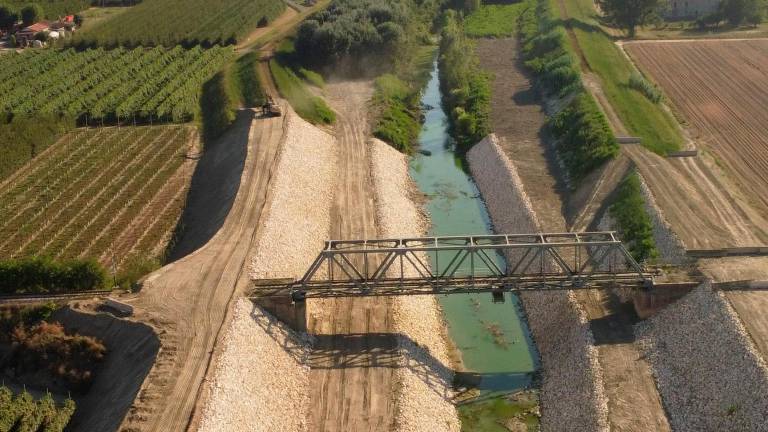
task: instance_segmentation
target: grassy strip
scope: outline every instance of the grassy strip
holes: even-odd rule
[[[474,43],[465,35],[463,25],[460,19],[453,10],[449,10],[445,12],[439,56],[441,81],[441,87],[444,103],[448,109],[451,123],[451,132],[461,149],[467,150],[490,132],[490,101],[491,97],[490,82],[491,76],[481,69],[474,47]]]
[[[418,137],[421,128],[418,115],[419,92],[414,92],[406,83],[396,76],[391,74],[384,74],[375,81],[375,90],[373,102],[381,111],[381,115],[373,132],[374,136],[388,143],[401,152],[408,153],[412,151],[412,145]]]
[[[629,132],[634,135],[642,138],[643,145],[656,153],[663,155],[669,152],[678,150],[682,147],[683,139],[676,120],[664,109],[630,87],[629,80],[632,73],[636,71],[633,65],[614,43],[613,39],[599,26],[592,0],[563,0],[570,19],[564,21],[573,31],[587,64],[583,66],[593,71],[601,80],[603,90],[611,105]],[[560,9],[553,4],[551,8],[560,14]],[[560,15],[561,20],[566,19]]]
[[[306,86],[304,81],[289,67],[283,64],[276,57],[270,61],[270,69],[276,84],[281,95],[286,98],[293,108],[301,117],[310,122],[316,124],[324,123],[329,124],[335,122],[335,114],[327,105],[323,99],[312,94]]]
[[[616,221],[621,238],[628,246],[629,251],[638,262],[656,258],[658,254],[653,237],[653,229],[650,217],[645,210],[639,175],[634,171],[622,181],[617,190],[615,199],[610,208],[610,214]]]
[[[468,16],[465,21],[465,31],[468,36],[473,37],[506,37],[514,35],[517,29],[517,19],[521,11],[525,6],[527,2],[519,2],[511,4],[496,4],[482,5]]]
[[[255,52],[249,52],[236,60],[232,72],[234,75],[234,81],[240,102],[243,106],[250,107],[256,107],[262,105],[265,100],[265,95],[258,77],[257,69],[259,61],[259,55]]]
[[[557,149],[571,179],[576,183],[592,171],[617,155],[619,151],[619,147],[605,117],[591,95],[584,90],[580,73],[573,54],[568,47],[566,33],[560,24],[552,18],[547,0],[528,0],[528,6],[520,16],[520,30],[526,64],[538,77],[544,92],[555,98],[561,98],[565,103],[564,108],[549,119],[548,126],[557,140]]]

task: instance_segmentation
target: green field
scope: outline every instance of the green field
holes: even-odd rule
[[[272,21],[286,8],[285,3],[279,0],[146,0],[112,19],[105,20],[97,25],[77,34],[71,43],[81,46],[101,46],[105,47],[124,46],[154,46],[161,45],[170,47],[180,44],[185,46],[202,45],[207,46],[236,44],[238,40],[267,21]]]
[[[677,120],[660,105],[649,101],[643,94],[629,87],[630,76],[637,70],[616,45],[612,37],[599,26],[592,0],[562,0],[570,19],[563,19],[566,25],[573,31],[578,42],[578,47],[573,47],[575,51],[583,53],[586,64],[582,66],[593,72],[600,78],[603,90],[611,105],[631,135],[641,137],[643,146],[661,155],[680,149],[683,144],[683,139]],[[557,0],[550,0],[551,8],[555,15],[562,19],[564,18]]]
[[[181,122],[193,120],[199,108],[199,95],[202,84],[234,56],[232,48],[214,48],[205,50],[199,47],[187,50],[180,47],[169,49],[159,47],[149,50],[141,48],[131,50],[121,49],[109,50],[97,49],[78,52],[74,50],[33,50],[0,56],[0,113],[20,117],[44,114],[59,114],[71,117],[88,117],[89,121],[137,118]]]
[[[114,264],[118,270],[136,262],[132,257],[137,256],[161,260],[167,237],[174,229],[184,206],[190,169],[185,171],[185,156],[194,137],[193,128],[186,126],[118,127],[79,129],[68,134],[46,152],[8,178],[0,191],[0,259],[4,259],[42,255],[61,260],[82,257],[93,258],[110,267]]]
[[[74,14],[90,7],[92,2],[91,0],[0,0],[0,4],[6,4],[18,10],[27,5],[32,4],[37,4],[42,8],[45,18],[52,20],[65,15]]]
[[[505,5],[483,5],[467,17],[465,21],[465,31],[468,36],[475,37],[507,37],[515,34],[517,27],[517,20],[521,10],[526,6],[526,2],[521,1],[517,3]]]
[[[26,391],[14,396],[9,388],[2,386],[0,390],[0,431],[27,431],[60,432],[64,430],[75,410],[75,402],[69,399],[62,404],[58,404],[52,399],[51,395],[47,394],[37,401]]]

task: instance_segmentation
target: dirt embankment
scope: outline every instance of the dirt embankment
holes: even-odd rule
[[[214,228],[186,232],[180,243],[190,242],[189,250],[194,250],[201,242],[205,245],[148,276],[141,291],[123,299],[135,307],[135,317],[157,329],[162,347],[153,366],[121,427],[133,431],[153,431],[184,430],[190,423],[190,417],[196,413],[196,407],[218,338],[233,295],[248,284],[248,259],[257,236],[263,209],[268,206],[270,188],[283,132],[283,118],[257,119],[249,109],[240,112],[234,125],[221,139],[207,149],[208,157],[197,165],[209,165],[211,176],[197,189],[194,183],[189,199],[190,210],[197,210],[199,214],[185,214],[188,219],[213,224]],[[205,219],[212,207],[224,221]]]
[[[199,431],[243,430],[254,431],[306,431],[309,400],[309,339],[303,339],[247,300],[238,300],[218,358],[200,425]],[[284,142],[272,191],[272,199],[262,223],[251,267],[251,276],[257,278],[279,278],[300,276],[316,257],[328,235],[332,194],[335,186],[337,153],[334,138],[304,121],[287,109]],[[291,226],[291,236],[286,235],[285,228]]]
[[[542,421],[541,426],[544,431],[561,430],[564,424],[575,430],[588,430],[599,431],[608,429],[607,404],[603,389],[602,373],[598,359],[598,354],[586,315],[571,293],[563,291],[543,293],[526,293],[521,296],[531,330],[541,356],[543,381],[541,395]],[[498,232],[513,233],[537,232],[542,229],[515,166],[502,150],[495,136],[491,135],[475,146],[468,154],[471,170],[488,207],[494,226]]]
[[[645,355],[650,359],[672,425],[676,431],[726,430],[767,431],[768,425],[765,420],[768,409],[768,369],[756,350],[740,321],[722,293],[712,291],[709,283],[705,283],[683,299],[663,310],[637,327]]]
[[[460,425],[456,410],[451,401],[453,373],[451,369],[444,323],[437,300],[432,296],[403,296],[395,299],[393,304],[394,328],[398,333],[398,352],[402,356],[396,375],[398,383],[396,398],[396,431],[459,431]],[[414,237],[424,235],[427,228],[426,217],[412,200],[415,187],[408,174],[408,158],[384,142],[374,139],[371,142],[371,170],[376,191],[376,209],[381,235],[385,238]]]
[[[92,386],[84,397],[76,397],[77,409],[68,427],[71,431],[116,431],[127,413],[145,378],[151,369],[160,347],[158,336],[152,328],[140,323],[119,319],[107,314],[94,314],[67,307],[57,311],[53,318],[63,324],[67,330],[98,338],[104,341],[108,351],[105,361],[96,372],[96,377]]]

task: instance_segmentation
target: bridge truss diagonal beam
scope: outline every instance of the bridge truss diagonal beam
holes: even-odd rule
[[[633,286],[650,286],[653,278],[636,262],[617,237],[615,232],[513,234],[358,240],[327,240],[324,248],[301,279],[292,281],[258,283],[253,296],[279,295],[287,291],[302,298],[369,295],[445,294],[457,292],[579,289],[610,285]]]

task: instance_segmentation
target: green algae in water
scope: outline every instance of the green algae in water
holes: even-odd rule
[[[471,432],[507,432],[511,431],[520,432],[534,432],[539,430],[539,418],[537,414],[538,401],[535,395],[531,393],[519,393],[511,397],[501,396],[463,403],[458,408],[459,415],[462,425],[462,431]]]

